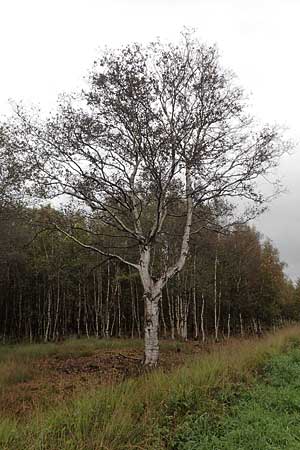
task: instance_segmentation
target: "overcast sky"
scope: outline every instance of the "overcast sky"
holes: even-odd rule
[[[184,26],[196,28],[198,37],[208,43],[217,43],[221,53],[223,63],[237,74],[240,83],[251,95],[251,103],[258,118],[263,121],[279,123],[289,128],[289,134],[296,142],[300,141],[300,132],[298,128],[300,100],[300,54],[299,50],[300,36],[300,0],[90,0],[0,0],[0,53],[1,61],[0,84],[0,113],[9,113],[9,98],[39,104],[43,108],[52,108],[60,92],[73,90],[82,85],[82,80],[95,57],[99,47],[120,45],[129,41],[148,41],[158,36],[170,40],[177,39]],[[271,239],[280,251],[282,259],[288,264],[287,273],[295,280],[300,274],[300,177],[300,150],[297,144],[293,155],[282,160],[279,173],[288,192],[272,203],[269,210],[255,222],[258,229]]]

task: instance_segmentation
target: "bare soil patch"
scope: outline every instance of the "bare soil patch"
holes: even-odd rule
[[[0,399],[0,416],[13,416],[21,419],[26,418],[34,411],[41,410],[61,404],[81,392],[86,392],[100,386],[118,383],[130,377],[136,377],[146,372],[142,365],[143,351],[139,349],[125,349],[121,350],[97,350],[89,352],[85,355],[71,355],[58,354],[31,361],[31,379],[2,388]],[[167,371],[181,364],[191,355],[201,352],[199,344],[191,342],[180,348],[175,347],[166,349],[162,348],[160,368]]]

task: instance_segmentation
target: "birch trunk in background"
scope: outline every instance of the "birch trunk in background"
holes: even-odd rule
[[[202,343],[204,343],[206,339],[205,333],[204,318],[205,302],[205,298],[202,292],[202,299],[201,310],[201,314],[200,321],[201,325]]]

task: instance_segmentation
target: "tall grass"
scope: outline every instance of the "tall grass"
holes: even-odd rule
[[[255,383],[251,389],[243,389],[236,398],[229,396],[231,401],[227,408],[227,412],[220,421],[203,414],[195,414],[188,416],[173,438],[169,448],[173,450],[231,450],[235,449],[244,450],[276,450],[281,449],[298,450],[300,439],[300,383],[299,379],[300,371],[300,351],[299,347],[283,355],[278,355],[271,359],[264,371],[264,376]]]
[[[98,350],[106,350],[141,349],[143,344],[141,340],[133,340],[125,339],[121,340],[113,339],[101,339],[92,338],[88,339],[84,338],[79,340],[75,339],[69,339],[60,344],[52,343],[4,345],[0,345],[0,390],[17,383],[28,381],[35,378],[37,372],[32,363],[36,360],[43,358],[54,356],[63,359],[71,357],[86,356],[91,356]]]
[[[72,355],[80,355],[87,352],[91,353],[98,350],[102,350],[131,349],[143,349],[143,344],[142,340],[134,339],[98,339],[93,337],[88,339],[86,338],[79,339],[73,338],[68,339],[59,344],[55,343],[42,343],[26,344],[4,345],[0,345],[0,364],[5,361],[13,358],[17,361],[35,359],[55,355],[65,355],[66,357]]]
[[[85,394],[56,410],[50,410],[45,414],[38,414],[29,424],[6,423],[0,430],[0,448],[4,450],[76,450],[127,450],[131,449],[158,450],[167,448],[171,437],[187,417],[195,412],[215,416],[222,416],[224,409],[224,400],[220,401],[220,394],[240,383],[252,383],[257,373],[270,358],[284,351],[300,341],[300,327],[285,329],[261,339],[253,339],[242,341],[235,340],[225,345],[219,344],[209,353],[203,353],[187,362],[184,366],[167,373],[158,370],[137,379],[130,379],[116,386],[106,386]]]
[[[139,339],[98,339],[93,337],[80,339],[72,338],[68,339],[59,344],[55,343],[41,343],[27,344],[5,345],[0,345],[0,390],[18,383],[31,380],[38,376],[37,370],[32,363],[36,360],[54,356],[60,359],[66,359],[70,357],[90,356],[94,355],[97,351],[104,351],[119,352],[123,350],[136,352],[137,350],[141,353],[143,349],[143,340]],[[162,341],[161,347],[165,351],[174,351],[183,350],[185,354],[191,353],[192,350],[190,345],[186,343],[177,341]]]

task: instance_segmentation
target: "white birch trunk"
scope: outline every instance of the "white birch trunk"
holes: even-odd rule
[[[197,309],[196,290],[196,257],[194,257],[193,264],[193,311],[194,331],[194,338],[195,340],[198,339],[199,334],[199,330],[197,316]]]
[[[227,338],[229,339],[231,335],[231,314],[232,313],[228,312],[227,321]]]
[[[169,317],[171,330],[171,339],[174,340],[175,338],[175,327],[174,310],[174,304],[173,297],[171,300],[168,288],[168,286],[166,286],[166,292],[168,304]]]
[[[203,294],[202,292],[202,297],[201,314],[200,322],[201,324],[202,342],[203,343],[205,342],[206,338],[205,334],[204,319],[205,300],[205,298]]]
[[[244,337],[244,331],[243,320],[241,312],[239,314],[240,327],[240,331],[241,337]]]
[[[159,328],[159,297],[154,299],[149,294],[145,294],[145,353],[144,364],[149,367],[152,368],[157,366],[159,358],[159,338],[158,334]]]
[[[144,308],[145,314],[144,329],[145,343],[144,364],[150,368],[156,367],[159,359],[159,343],[158,339],[159,323],[159,304],[162,294],[162,283],[154,283],[150,273],[150,246],[145,246],[141,252],[140,263],[140,270],[139,270],[141,279],[144,289]]]
[[[252,318],[252,321],[254,333],[255,334],[257,335],[258,333],[258,328],[257,323],[255,319],[256,318]]]
[[[48,294],[48,298],[47,315],[47,324],[45,333],[44,337],[44,341],[45,343],[48,342],[50,332],[51,318],[51,309],[52,299],[51,292],[49,289]]]
[[[182,241],[180,254],[177,262],[164,273],[158,281],[154,281],[151,275],[151,268],[150,264],[151,254],[151,249],[150,245],[141,246],[140,261],[138,268],[141,280],[144,288],[145,314],[145,353],[144,364],[151,368],[157,366],[159,358],[159,341],[158,337],[159,331],[159,302],[162,296],[162,292],[163,288],[169,280],[181,271],[185,263],[189,250],[189,244],[193,212],[193,206],[191,194],[191,181],[189,169],[187,167],[186,172],[186,204],[187,208],[186,215],[186,221]]]
[[[217,294],[217,276],[218,256],[218,248],[216,248],[215,260],[214,265],[214,321],[215,337],[215,341],[218,342],[218,316],[217,303],[218,299]]]

